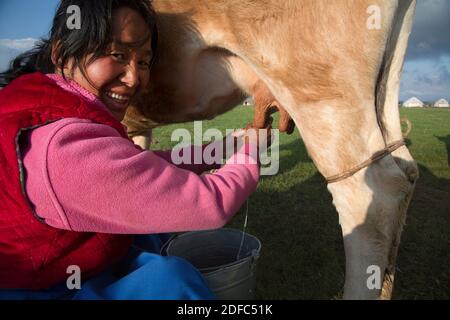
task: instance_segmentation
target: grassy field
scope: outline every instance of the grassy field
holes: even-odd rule
[[[257,299],[333,299],[341,297],[344,280],[345,262],[342,238],[337,213],[334,208],[324,180],[308,156],[297,130],[292,136],[280,135],[280,170],[277,176],[264,177],[249,201],[248,232],[258,237],[264,246],[258,264],[257,287]],[[394,299],[450,299],[450,110],[426,109],[402,109],[401,113],[412,121],[413,129],[408,140],[409,147],[421,170],[421,176],[412,202],[404,231],[398,260]],[[221,129],[242,127],[252,119],[252,108],[239,107],[211,121],[202,122],[204,130],[212,127]],[[192,123],[158,128],[155,132],[156,144],[152,149],[166,149],[176,144],[170,142],[171,131],[180,126],[192,130]],[[243,229],[245,205],[227,227]]]

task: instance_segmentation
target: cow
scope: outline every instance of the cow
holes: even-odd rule
[[[338,214],[344,240],[346,263],[344,299],[367,299],[390,298],[392,293],[396,259],[407,210],[418,176],[418,167],[403,141],[398,106],[399,83],[416,5],[415,0],[348,0],[342,1],[314,0],[153,0],[158,17],[159,39],[159,60],[151,72],[151,81],[145,93],[134,102],[125,120],[136,140],[142,144],[155,126],[164,124],[212,118],[231,109],[249,95],[265,101],[256,105],[255,124],[262,125],[268,109],[266,104],[275,105],[292,118],[317,169],[326,179]],[[372,270],[379,270],[381,286],[368,285]]]

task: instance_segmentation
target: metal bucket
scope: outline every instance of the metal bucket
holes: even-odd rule
[[[197,268],[201,272],[218,299],[225,300],[239,300],[243,299],[247,300],[255,298],[256,275],[256,263],[260,253],[261,247],[261,242],[255,237],[239,230],[223,228],[215,230],[192,232],[185,233],[177,236],[169,241],[165,250],[168,256],[176,256],[184,258]],[[242,242],[242,249],[239,251]]]

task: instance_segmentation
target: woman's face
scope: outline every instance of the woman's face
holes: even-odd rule
[[[149,69],[152,56],[151,45],[151,33],[146,23],[139,13],[129,8],[124,7],[116,10],[113,16],[113,42],[106,55],[94,60],[91,64],[86,65],[85,72],[90,81],[89,82],[78,67],[73,68],[73,75],[67,75],[83,87],[98,97],[112,113],[117,120],[123,120],[126,110],[129,105],[131,98],[145,88],[149,81]],[[69,71],[71,65],[69,60]],[[90,56],[85,59],[89,60]]]

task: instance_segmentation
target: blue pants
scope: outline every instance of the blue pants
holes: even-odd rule
[[[161,248],[168,239],[168,235],[150,235],[146,236],[137,236],[135,241],[128,254],[121,262],[98,275],[83,282],[80,290],[69,290],[65,282],[46,290],[37,291],[23,290],[0,290],[0,300],[5,299],[18,300],[31,299],[35,300],[54,299],[87,300],[96,300],[100,299],[113,300],[192,300],[208,300],[215,299],[214,295],[197,269],[185,260],[177,257],[166,257],[159,254]]]

